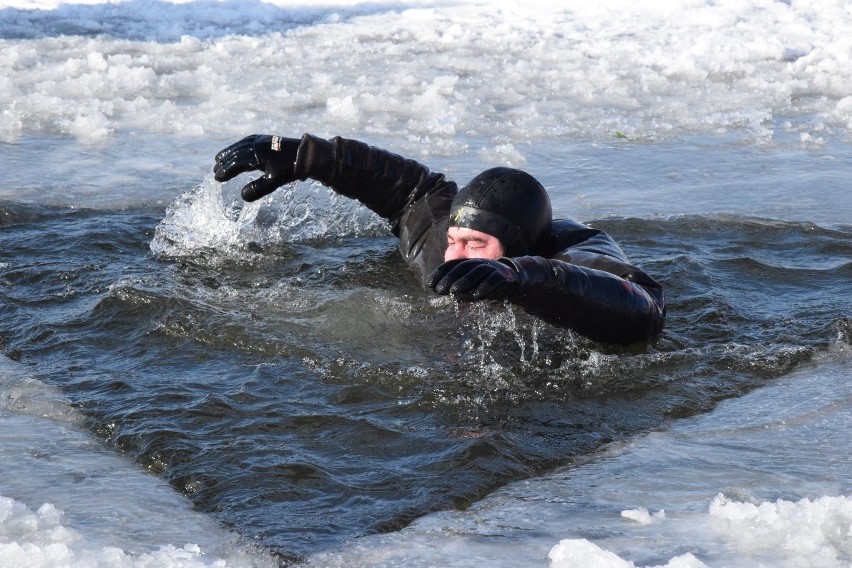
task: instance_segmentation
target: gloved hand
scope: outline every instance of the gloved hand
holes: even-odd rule
[[[265,175],[249,183],[242,188],[241,195],[245,201],[254,201],[272,192],[279,187],[295,180],[295,162],[300,140],[269,135],[250,135],[219,152],[215,158],[214,172],[216,180],[220,182],[227,181],[242,173],[255,170],[263,171]]]
[[[492,260],[482,259],[455,259],[439,265],[431,275],[427,285],[437,293],[444,295],[451,294],[460,301],[497,300],[510,299],[516,295],[520,288],[521,283],[520,274],[509,259]]]

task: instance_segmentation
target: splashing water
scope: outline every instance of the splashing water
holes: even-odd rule
[[[279,244],[354,236],[379,235],[386,234],[386,222],[351,200],[338,195],[315,182],[291,184],[256,202],[244,203],[238,196],[239,180],[222,184],[215,182],[211,175],[191,191],[185,193],[167,208],[165,217],[158,225],[150,246],[153,253],[171,256],[187,256],[204,249],[242,253],[252,246],[267,247]]]

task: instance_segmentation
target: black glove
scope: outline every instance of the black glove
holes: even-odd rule
[[[295,180],[295,162],[300,140],[269,135],[250,135],[219,152],[215,158],[214,172],[216,181],[225,182],[242,173],[255,170],[263,171],[265,175],[245,185],[241,192],[243,199],[250,202],[269,194],[279,187]]]
[[[518,292],[521,284],[520,275],[509,259],[494,260],[480,259],[456,259],[444,263],[438,266],[431,275],[427,285],[437,293],[442,295],[451,294],[461,301],[496,300],[512,299]]]

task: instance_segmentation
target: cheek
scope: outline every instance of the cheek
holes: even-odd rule
[[[457,245],[450,245],[446,250],[444,256],[444,262],[448,261],[466,257],[464,254],[464,248]]]
[[[504,250],[501,244],[497,243],[494,246],[491,251],[491,259],[496,260],[504,256]]]

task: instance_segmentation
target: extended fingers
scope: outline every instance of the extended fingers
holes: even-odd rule
[[[464,277],[470,270],[481,262],[477,260],[463,259],[455,259],[441,264],[432,275],[430,287],[434,289],[436,293],[446,295],[452,292],[452,288],[458,280]]]
[[[256,135],[251,135],[233,144],[219,152],[216,156],[213,170],[217,181],[222,182],[227,181],[242,173],[249,171],[256,170],[259,165],[255,150],[255,145]]]
[[[455,259],[442,264],[432,274],[428,285],[438,294],[451,294],[465,301],[471,300],[471,294],[481,282],[494,272],[491,261],[480,259]]]
[[[264,176],[245,185],[241,191],[241,195],[244,200],[248,202],[255,201],[271,193],[283,184],[280,178],[272,178]]]
[[[433,289],[440,294],[445,294],[449,293],[449,287],[452,282],[447,280],[445,283],[445,278],[449,272],[459,264],[465,261],[465,259],[455,259],[443,263],[436,268],[431,274],[427,283],[427,287]]]
[[[485,280],[494,273],[493,268],[487,263],[471,263],[469,264],[463,264],[456,268],[448,274],[447,278],[453,278],[453,281],[449,288],[449,293],[460,298],[464,296],[466,300],[472,299],[472,297],[480,283]]]
[[[510,298],[517,291],[519,284],[517,273],[510,265],[497,261],[481,259],[457,259],[440,265],[432,274],[428,285],[437,293],[445,295],[450,294],[460,301],[499,300]]]

